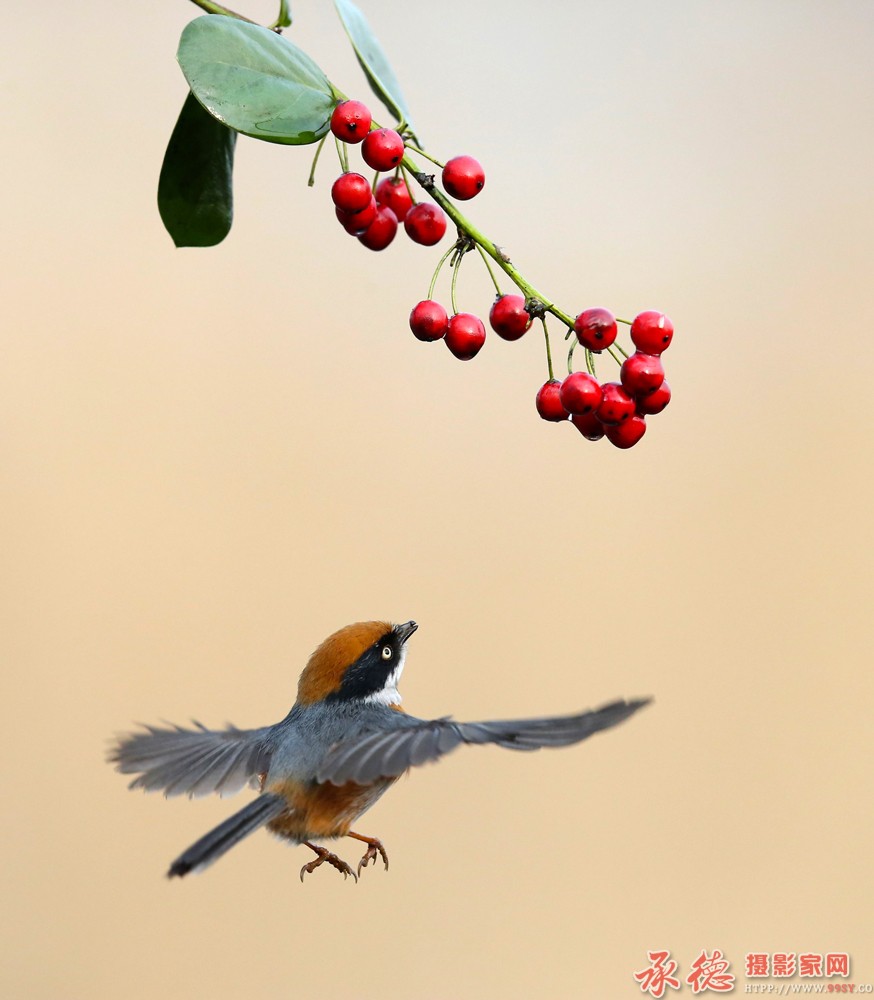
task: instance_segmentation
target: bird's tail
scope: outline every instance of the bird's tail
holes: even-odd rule
[[[285,800],[278,796],[269,793],[263,794],[220,824],[183,852],[171,865],[167,874],[169,878],[176,876],[182,877],[192,871],[201,870],[218,859],[241,840],[282,813],[287,807]]]

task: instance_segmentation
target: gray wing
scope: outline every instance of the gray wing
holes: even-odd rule
[[[462,744],[494,744],[514,750],[535,750],[544,747],[560,747],[580,742],[595,733],[618,724],[649,703],[650,698],[629,701],[619,700],[596,709],[569,716],[469,723],[457,723],[448,718],[414,722],[404,727],[375,733],[335,745],[326,755],[317,772],[317,781],[341,785],[349,781],[366,784],[380,777],[395,777],[412,767],[436,760]]]
[[[163,789],[166,796],[186,794],[190,797],[203,796],[214,792],[224,796],[236,793],[255,777],[267,770],[272,750],[270,735],[273,727],[242,731],[231,726],[223,730],[211,730],[194,721],[194,729],[173,726],[168,728],[145,726],[144,731],[121,736],[108,755],[119,772],[139,775],[128,785],[131,789],[142,788],[148,791]]]

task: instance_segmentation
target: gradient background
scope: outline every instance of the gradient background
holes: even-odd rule
[[[0,77],[5,95],[3,325],[0,343],[0,515],[3,789],[0,993],[13,998],[424,998],[631,997],[648,949],[670,948],[685,974],[700,949],[722,948],[742,981],[746,951],[849,951],[855,983],[874,981],[871,756],[871,372],[874,361],[874,7],[864,2],[546,4],[533,22],[529,5],[447,0],[430,11],[371,0],[364,7],[397,69],[424,140],[439,156],[471,151],[487,165],[488,183],[469,215],[510,252],[525,275],[571,312],[600,303],[625,316],[655,306],[673,316],[678,332],[666,359],[675,399],[631,453],[538,420],[532,396],[546,374],[538,335],[510,345],[493,338],[469,365],[408,334],[407,311],[425,293],[438,253],[400,239],[383,255],[369,254],[336,227],[328,193],[337,165],[325,155],[315,191],[306,189],[311,150],[240,141],[235,230],[216,250],[174,250],[154,207],[164,146],[187,89],[173,59],[179,31],[197,11],[185,3],[122,5],[102,1],[60,10],[19,3],[5,12]],[[371,616],[419,620],[402,689],[410,712],[472,719],[575,710],[623,695],[654,694],[657,703],[625,726],[575,749],[529,756],[470,749],[403,781],[359,826],[385,839],[392,871],[369,869],[357,887],[324,870],[301,886],[297,871],[310,855],[258,834],[202,877],[168,884],[167,862],[242,802],[135,796],[102,760],[110,736],[141,719],[260,725],[285,715],[305,656],[329,631]],[[292,35],[346,92],[371,99],[330,5],[297,4]],[[462,308],[486,312],[490,286],[471,260],[461,278]],[[254,2],[246,10],[267,21],[274,5]]]

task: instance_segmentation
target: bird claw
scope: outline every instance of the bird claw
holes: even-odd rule
[[[370,862],[375,862],[378,855],[381,858],[387,871],[389,866],[388,857],[385,848],[379,840],[374,839],[368,842],[368,848],[358,864],[357,873],[360,876],[363,869],[367,867]]]
[[[310,844],[306,844],[318,854],[317,858],[301,867],[300,874],[300,878],[303,883],[305,874],[309,874],[324,863],[327,863],[342,873],[345,880],[350,874],[357,884],[358,876],[346,862],[333,853],[324,848]]]

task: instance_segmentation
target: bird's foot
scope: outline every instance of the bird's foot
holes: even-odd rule
[[[346,835],[361,841],[367,844],[368,848],[358,864],[357,873],[360,877],[362,870],[371,862],[375,862],[378,855],[384,862],[385,870],[388,870],[389,864],[387,853],[383,845],[379,839],[368,837],[351,832]]]
[[[344,879],[350,875],[357,882],[358,877],[348,864],[336,855],[325,848],[305,841],[304,845],[310,848],[317,854],[317,858],[303,866],[300,871],[300,877],[303,882],[305,874],[311,873],[322,864],[327,863],[339,871],[344,875]]]

